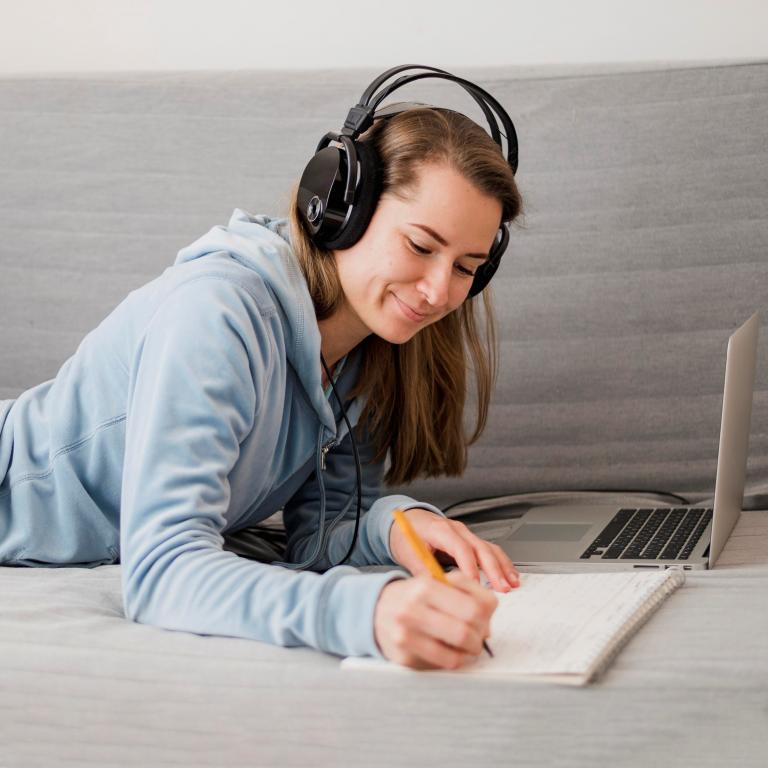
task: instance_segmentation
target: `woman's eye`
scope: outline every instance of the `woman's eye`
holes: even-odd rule
[[[424,249],[417,245],[412,241],[408,240],[409,243],[412,248],[418,253],[426,255],[430,252],[428,249]]]
[[[426,255],[430,253],[430,251],[419,246],[415,243],[409,239],[408,240],[409,246],[417,253],[421,255]],[[463,275],[470,277],[474,277],[475,274],[476,273],[460,265],[456,265],[457,270]]]

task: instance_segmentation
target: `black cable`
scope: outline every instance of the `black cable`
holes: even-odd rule
[[[344,558],[335,565],[340,565],[346,562],[350,557],[354,549],[357,539],[362,506],[361,481],[361,469],[358,451],[352,428],[348,419],[340,397],[338,393],[331,373],[321,352],[321,361],[327,377],[340,408],[345,422],[347,426],[352,445],[356,467],[357,493],[357,512],[352,542],[348,552]]]

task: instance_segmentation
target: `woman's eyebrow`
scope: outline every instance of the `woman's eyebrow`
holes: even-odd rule
[[[443,246],[448,246],[447,241],[438,233],[426,225],[413,222],[409,222],[410,225],[415,226],[423,230],[437,241]],[[488,253],[466,253],[465,256],[471,258],[480,259],[484,260],[488,258]]]

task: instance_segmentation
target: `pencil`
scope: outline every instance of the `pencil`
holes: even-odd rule
[[[446,577],[442,568],[435,558],[433,554],[418,535],[401,509],[396,509],[392,512],[396,522],[415,552],[427,567],[433,577],[445,584],[451,586]],[[493,654],[486,640],[483,640],[483,647],[492,658]]]

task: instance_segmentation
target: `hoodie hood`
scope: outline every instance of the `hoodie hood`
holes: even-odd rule
[[[321,338],[311,297],[291,245],[288,217],[276,218],[263,214],[253,215],[236,207],[227,226],[216,225],[209,232],[179,251],[174,263],[176,265],[222,251],[227,252],[243,265],[257,273],[271,291],[280,315],[284,332],[287,360],[299,376],[309,399],[324,424],[335,431],[335,421],[332,409],[323,393],[320,362]]]

